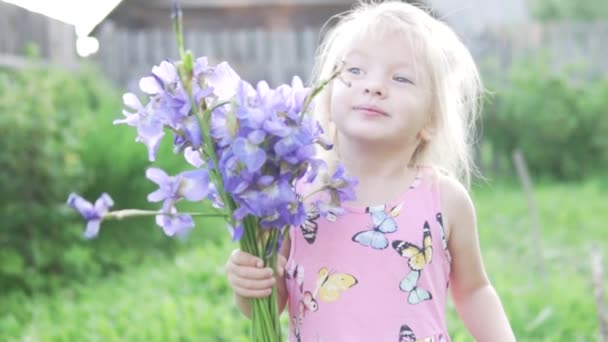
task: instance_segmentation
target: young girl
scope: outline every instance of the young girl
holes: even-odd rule
[[[451,29],[422,10],[404,2],[389,1],[378,4],[363,4],[344,15],[327,35],[319,50],[315,79],[327,79],[336,67],[343,69],[341,76],[325,89],[316,102],[315,112],[335,143],[335,153],[325,155],[330,165],[339,160],[359,182],[356,192],[357,200],[344,205],[345,214],[332,220],[311,213],[305,225],[292,228],[282,248],[277,277],[256,258],[238,250],[233,252],[226,265],[229,281],[234,291],[238,307],[246,315],[251,315],[250,298],[269,296],[273,283],[278,282],[280,309],[289,304],[290,341],[450,341],[446,326],[445,312],[448,288],[450,289],[457,311],[472,335],[479,341],[511,341],[515,339],[498,297],[485,272],[480,253],[474,209],[466,189],[472,170],[470,149],[481,88],[477,70],[470,54]]]

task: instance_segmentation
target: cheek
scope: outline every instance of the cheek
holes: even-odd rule
[[[436,100],[431,89],[425,89],[425,91],[422,91],[420,95],[420,99],[419,104],[421,110],[425,112],[430,116],[431,112],[436,109],[434,104]]]
[[[343,109],[343,102],[341,99],[340,93],[335,91],[333,91],[329,100],[329,117],[330,121],[334,121],[339,114]]]
[[[403,98],[402,106],[408,109],[407,112],[410,112],[406,115],[410,120],[421,121],[426,121],[430,118],[431,110],[430,102],[426,94],[422,93],[416,93],[414,94],[408,94],[408,96]]]
[[[330,118],[333,120],[340,117],[344,115],[348,105],[347,101],[348,97],[345,91],[340,87],[333,87],[330,102]]]

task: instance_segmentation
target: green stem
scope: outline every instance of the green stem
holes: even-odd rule
[[[213,165],[209,169],[209,175],[212,182],[216,185],[218,193],[231,219],[236,206],[232,199],[228,195],[225,191],[221,175],[219,172],[218,163],[218,159],[210,133],[209,123],[210,113],[217,108],[230,102],[222,102],[209,109],[202,113],[199,110],[191,94],[189,94],[189,99],[194,112],[199,122],[200,127],[203,140],[202,148],[203,150],[203,154],[211,159]]]
[[[320,188],[313,191],[305,196],[302,200],[303,202],[305,201],[312,196],[327,189],[327,186],[324,186]]]
[[[183,35],[183,31],[182,12],[180,6],[179,8],[179,3],[174,3],[173,13],[173,17],[174,31],[176,35],[178,51],[181,59],[183,59],[185,52],[184,53]]]
[[[342,71],[342,67],[339,67],[334,71],[328,79],[322,81],[315,86],[312,90],[311,94],[306,98],[302,108],[302,113],[301,111],[302,116],[308,111],[308,107],[309,107],[313,99],[334,79],[340,75]]]
[[[176,214],[169,213],[165,213],[157,211],[151,210],[127,209],[122,210],[112,211],[104,214],[103,219],[115,219],[120,220],[129,217],[153,216],[160,215],[173,216]],[[190,212],[182,212],[178,213],[192,216],[217,217],[227,217],[227,214],[216,213]]]
[[[199,120],[203,142],[201,148],[204,156],[210,159],[213,165],[209,169],[210,180],[216,185],[218,193],[224,203],[226,214],[222,215],[230,222],[234,222],[233,215],[236,205],[232,199],[225,191],[218,163],[218,159],[210,133],[210,115],[212,111],[227,103],[221,103],[210,109],[206,108],[204,102],[199,106],[192,95],[192,79],[193,59],[191,53],[184,50],[182,16],[181,11],[175,2],[175,9],[174,25],[181,62],[178,68],[183,87],[187,92],[193,115]],[[252,317],[251,336],[253,342],[281,342],[281,334],[277,298],[277,287],[275,283],[270,297],[252,300]],[[276,275],[277,252],[276,248],[279,235],[279,230],[272,230],[268,235],[259,228],[257,219],[248,215],[243,221],[245,232],[239,242],[243,251],[262,258],[266,266],[270,265]],[[329,79],[323,82],[313,90],[310,97],[305,100],[303,113],[307,110],[312,100],[339,72],[338,72]],[[157,212],[131,211],[132,216],[157,215]],[[109,217],[123,217],[114,211]],[[263,236],[262,241],[258,241],[257,236]],[[271,252],[268,256],[267,251]]]
[[[281,333],[278,308],[278,288],[276,284],[273,287],[272,293],[270,297],[270,305],[269,309],[271,313],[276,313],[272,316],[275,335],[281,340]],[[273,229],[269,241],[269,247],[267,244],[267,248],[271,248],[270,263],[273,270],[273,274],[277,274],[277,267],[278,252],[277,247],[280,234],[278,229]]]
[[[275,285],[269,297],[252,299],[252,310],[251,341],[256,342],[281,342],[281,330],[278,309],[277,294],[277,286]],[[261,230],[255,217],[247,216],[244,220],[245,230],[243,238],[239,242],[242,250],[253,255],[260,257],[264,262],[265,266],[270,266],[276,275],[277,251],[275,247],[278,240],[278,230],[272,230],[267,234]],[[272,252],[268,257],[266,252],[270,247]],[[258,239],[259,235],[264,237],[260,242]]]

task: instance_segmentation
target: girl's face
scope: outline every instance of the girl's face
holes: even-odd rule
[[[341,79],[333,81],[330,103],[331,120],[335,125],[338,133],[349,139],[367,143],[384,143],[398,147],[417,146],[421,137],[428,137],[426,128],[430,124],[430,80],[428,71],[421,61],[416,62],[415,55],[409,40],[398,34],[385,34],[382,39],[369,36],[362,39],[355,40],[347,47]]]

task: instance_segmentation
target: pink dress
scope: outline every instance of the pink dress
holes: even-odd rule
[[[394,202],[364,208],[345,206],[346,213],[332,220],[320,217],[311,209],[306,224],[291,229],[291,250],[286,267],[286,278],[290,319],[289,341],[337,342],[342,341],[423,341],[450,342],[446,327],[445,311],[450,269],[450,258],[443,228],[437,177],[431,169],[419,169],[417,177],[404,194]]]

